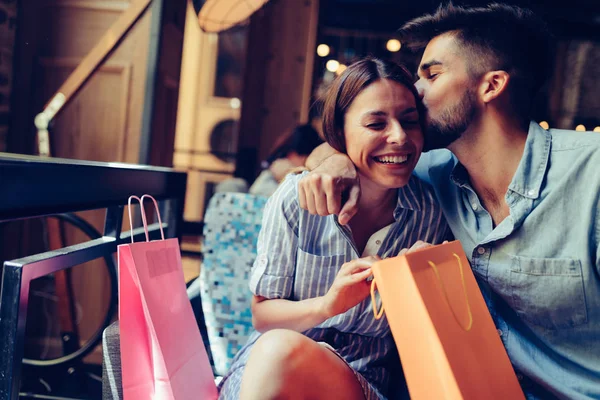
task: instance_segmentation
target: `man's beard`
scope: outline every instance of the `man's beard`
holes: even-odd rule
[[[428,121],[425,137],[424,147],[423,151],[445,148],[458,139],[459,139],[472,122],[476,113],[476,98],[475,94],[471,89],[467,89],[458,104],[451,106],[442,112],[440,118]]]

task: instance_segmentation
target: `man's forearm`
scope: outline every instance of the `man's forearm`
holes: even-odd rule
[[[306,160],[305,165],[309,170],[312,170],[319,166],[324,160],[335,154],[340,154],[336,150],[331,147],[328,143],[323,143],[313,150],[313,151]]]

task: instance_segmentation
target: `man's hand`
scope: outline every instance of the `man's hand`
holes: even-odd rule
[[[355,166],[345,154],[337,153],[325,159],[322,163],[299,182],[299,205],[313,214],[324,216],[332,214],[338,214],[340,224],[346,225],[358,210],[358,203],[360,196],[360,188],[358,175]],[[342,193],[348,189],[348,198],[342,208]]]

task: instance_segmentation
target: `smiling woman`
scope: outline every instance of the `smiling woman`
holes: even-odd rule
[[[397,255],[401,249],[410,247],[418,240],[439,244],[447,237],[447,226],[429,188],[411,175],[423,147],[422,108],[410,74],[402,66],[370,57],[351,65],[333,81],[324,103],[324,135],[327,142],[349,156],[357,164],[362,190],[358,212],[347,227],[331,216],[312,215],[299,207],[301,203],[312,202],[314,198],[299,198],[298,183],[304,175],[289,175],[267,202],[249,286],[254,295],[252,310],[254,332],[245,346],[238,353],[221,385],[220,399],[241,398],[254,399],[298,397],[306,398],[386,399],[394,357],[393,345],[387,320],[374,320],[368,297],[371,266],[376,260]]]

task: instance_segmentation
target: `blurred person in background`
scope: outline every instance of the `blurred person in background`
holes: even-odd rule
[[[262,171],[248,190],[247,181],[241,178],[232,178],[219,183],[216,187],[215,192],[234,192],[249,193],[257,196],[270,197],[275,191],[285,176],[290,172],[302,168],[309,154],[318,146],[323,143],[317,131],[310,124],[298,125],[283,135],[279,137],[266,160],[261,165]]]

